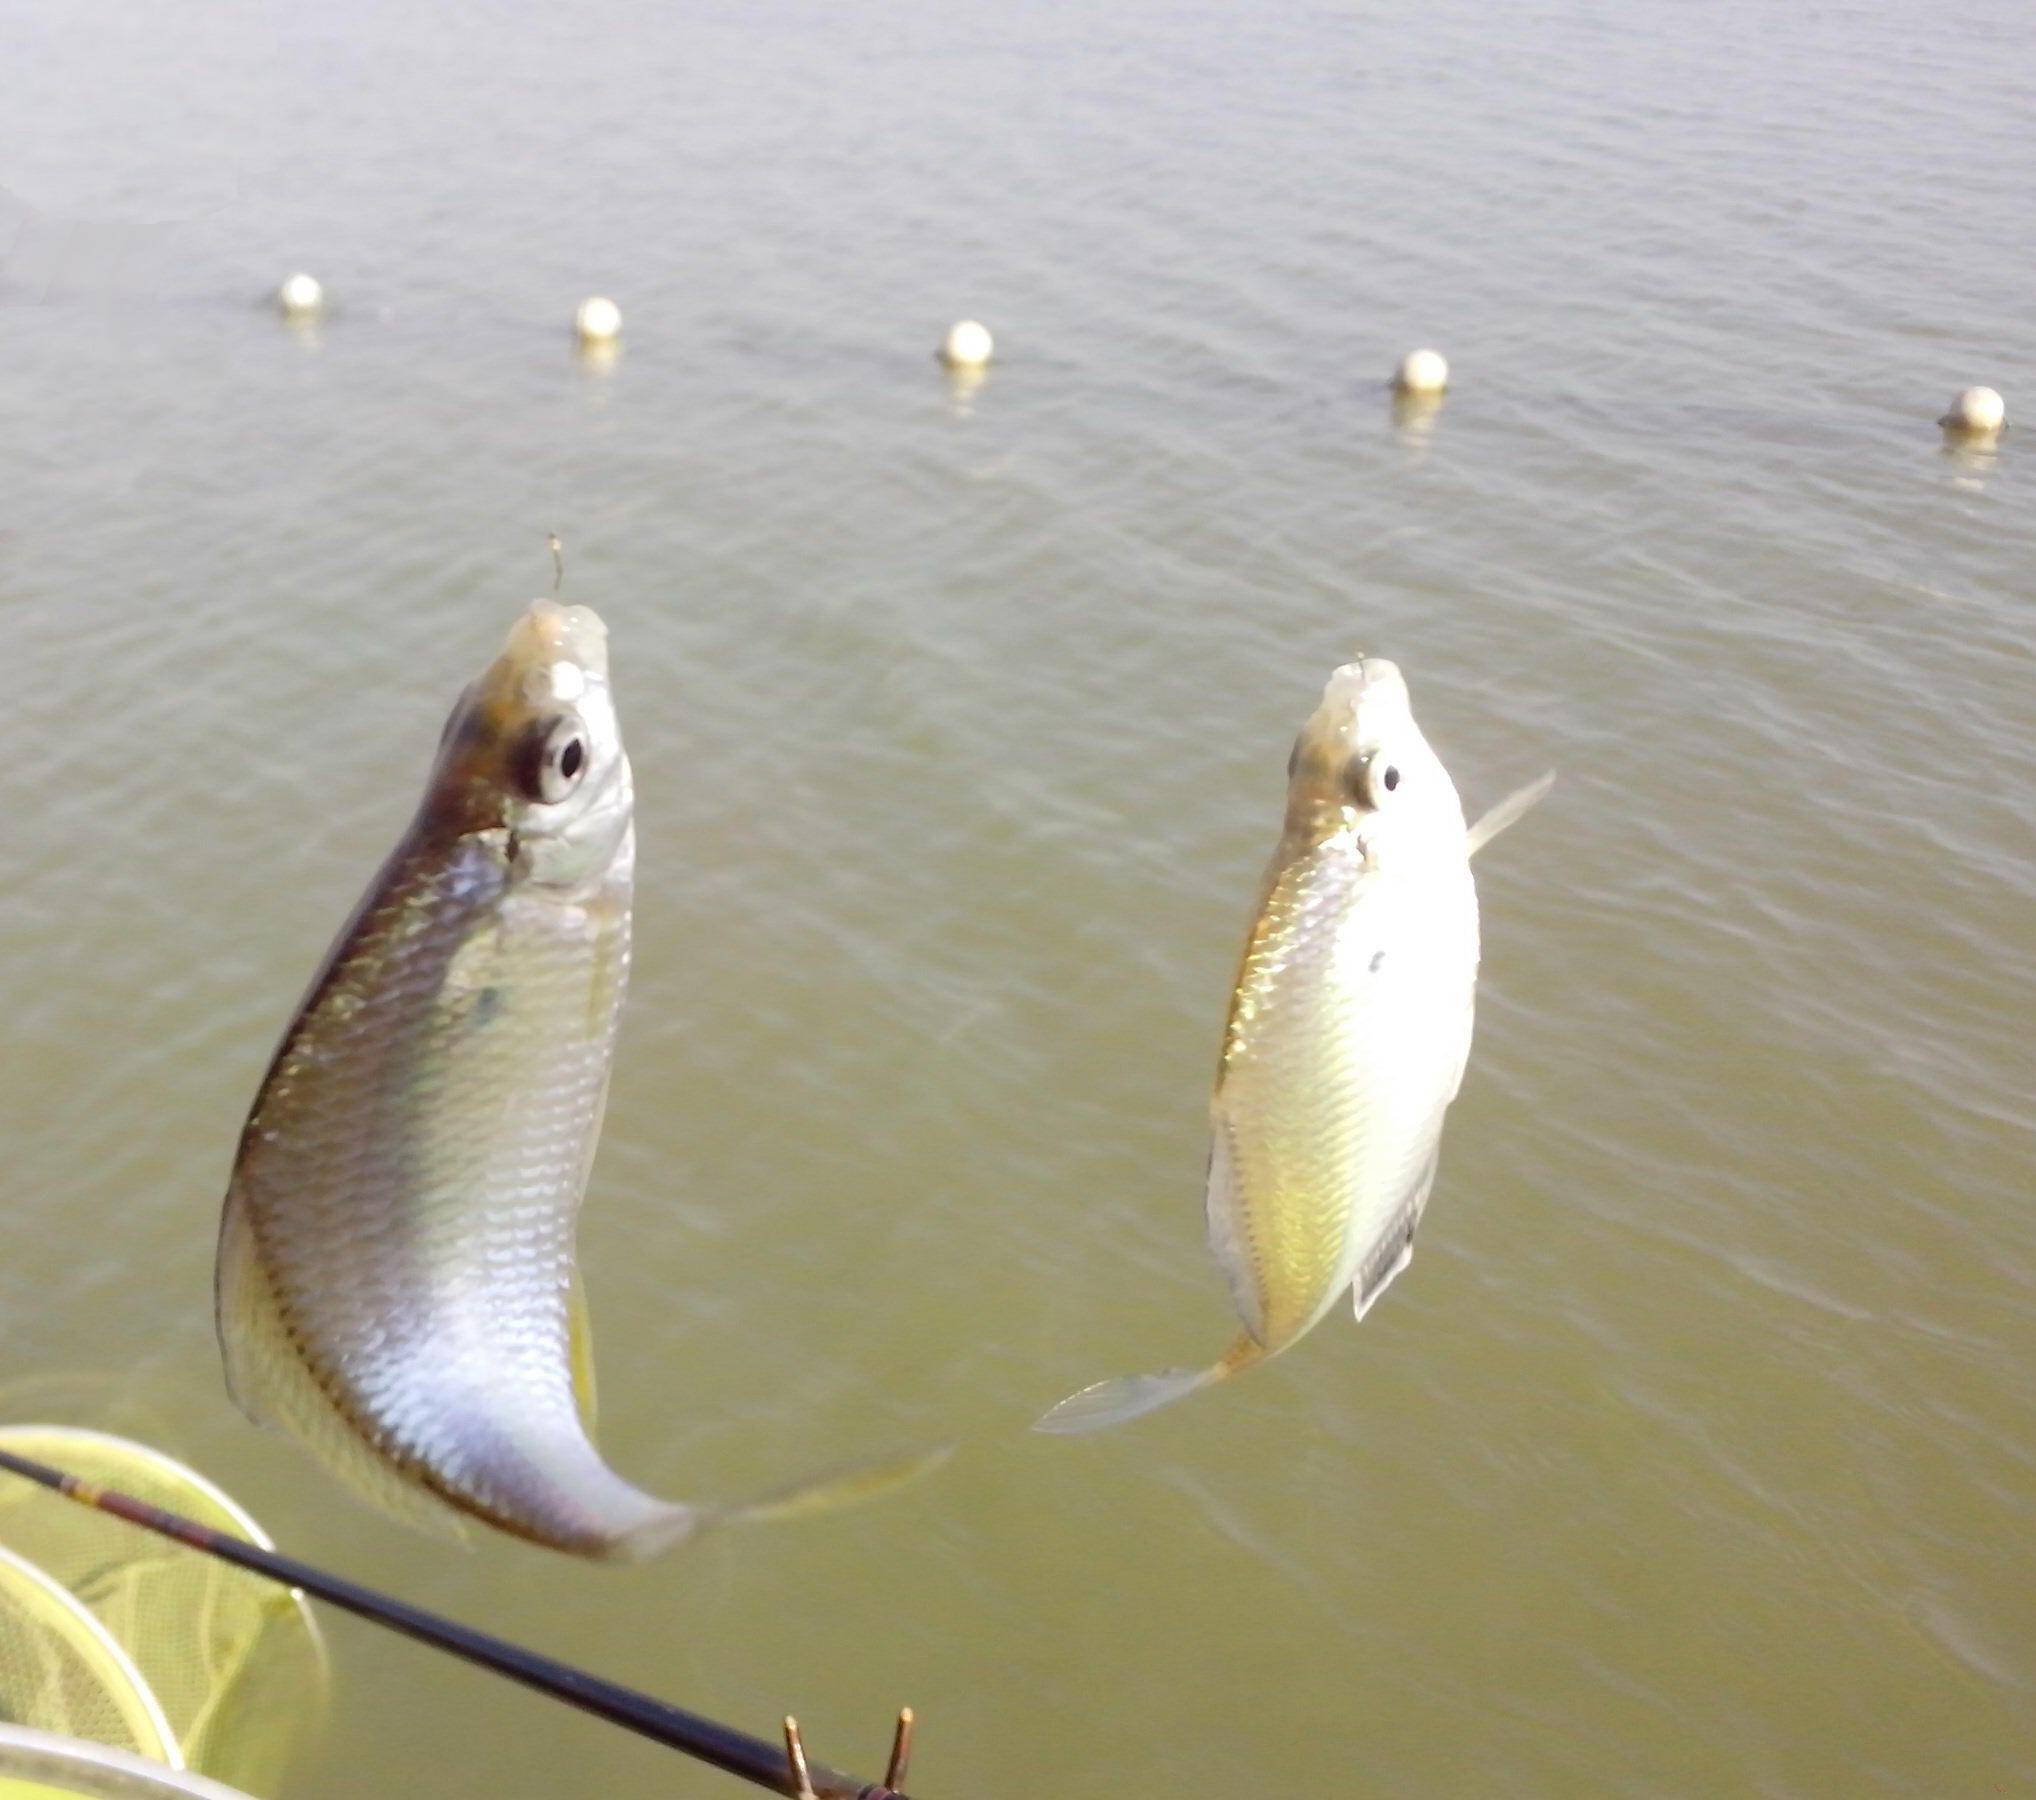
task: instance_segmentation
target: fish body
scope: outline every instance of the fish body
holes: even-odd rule
[[[688,1534],[701,1514],[641,1492],[607,1468],[584,1428],[584,1321],[578,1316],[574,1252],[577,1213],[597,1140],[629,965],[634,840],[631,777],[609,690],[605,628],[591,610],[537,601],[516,624],[502,653],[454,708],[419,812],[340,934],[269,1067],[240,1142],[222,1218],[216,1312],[231,1391],[250,1415],[289,1430],[354,1486],[411,1518],[471,1517],[557,1549],[606,1558],[646,1555]]]
[[[1481,938],[1470,853],[1546,791],[1546,780],[1511,798],[1469,831],[1451,777],[1414,722],[1405,681],[1393,663],[1373,657],[1337,669],[1292,751],[1286,818],[1234,988],[1212,1102],[1206,1209],[1210,1249],[1225,1273],[1243,1330],[1214,1365],[1104,1382],[1064,1400],[1038,1423],[1049,1432],[1093,1431],[1140,1415],[1279,1353],[1307,1333],[1346,1292],[1361,1319],[1410,1259],[1413,1239],[1434,1180],[1445,1113],[1460,1085],[1471,1042]]]

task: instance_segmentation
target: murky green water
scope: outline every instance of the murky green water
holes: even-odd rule
[[[873,1769],[892,1706],[919,1708],[927,1795],[1992,1794],[2036,1787],[2036,1277],[2030,1040],[2036,1005],[2036,507],[2018,430],[1995,458],[1947,455],[1930,420],[1969,381],[2036,409],[2035,42],[2020,0],[1872,8],[942,8],[0,8],[0,622],[7,648],[0,1310],[4,1410],[138,1431],[216,1475],[298,1552],[758,1729],[794,1706],[825,1757]],[[446,705],[549,571],[547,529],[568,541],[567,591],[608,615],[642,802],[638,975],[583,1238],[601,1338],[605,1446],[624,1471],[683,1496],[729,1495],[855,1450],[961,1434],[954,1466],[899,1501],[618,1573],[491,1541],[461,1556],[365,1513],[227,1404],[210,1335],[211,1240],[232,1141],[272,1043],[327,940],[410,808]],[[1557,795],[1479,863],[1487,920],[1481,1030],[1416,1263],[1360,1332],[1338,1317],[1276,1366],[1135,1429],[1079,1444],[1025,1435],[1032,1414],[1081,1381],[1213,1353],[1229,1315],[1199,1235],[1204,1100],[1237,946],[1278,818],[1286,743],[1330,666],[1359,645],[1396,656],[1472,810],[1553,763]],[[725,1793],[726,1783],[503,1686],[339,1620],[336,1726],[293,1796]],[[1417,341],[1448,350],[1458,385],[1427,429],[1394,423],[1379,378]],[[1005,355],[977,392],[951,390],[929,351],[964,314],[990,321]],[[621,300],[627,348],[605,371],[575,361],[566,323],[590,291]],[[331,318],[294,335],[259,300],[293,266],[326,279]]]

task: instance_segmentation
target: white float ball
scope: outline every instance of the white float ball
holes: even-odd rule
[[[992,335],[984,325],[974,320],[963,320],[952,326],[946,335],[941,350],[941,360],[954,368],[979,368],[991,362],[994,351]]]
[[[2001,394],[1992,388],[1980,386],[1966,389],[1956,396],[1940,424],[1948,430],[1974,435],[1992,435],[1999,432],[2006,423],[2005,403]]]
[[[323,289],[317,279],[307,273],[300,272],[289,275],[283,282],[277,292],[277,304],[286,316],[307,317],[322,310],[324,299]]]
[[[621,314],[618,306],[610,298],[595,296],[580,303],[575,316],[575,326],[579,338],[585,343],[610,343],[620,336]]]
[[[1441,353],[1433,349],[1423,348],[1409,352],[1401,361],[1395,374],[1394,385],[1400,392],[1410,394],[1439,394],[1447,387],[1449,373],[1447,361]]]

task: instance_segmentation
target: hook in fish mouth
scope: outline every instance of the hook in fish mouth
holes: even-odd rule
[[[1363,657],[1335,668],[1325,684],[1318,704],[1297,735],[1289,766],[1290,779],[1306,765],[1314,765],[1326,777],[1331,768],[1368,753],[1400,717],[1411,717],[1411,701],[1399,665],[1383,657]]]

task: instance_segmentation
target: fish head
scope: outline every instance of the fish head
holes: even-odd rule
[[[1414,720],[1407,684],[1395,662],[1369,656],[1337,668],[1326,684],[1320,704],[1298,734],[1289,763],[1288,833],[1314,842],[1345,833],[1358,835],[1374,861],[1426,843],[1462,846],[1465,830],[1460,801],[1449,775]]]
[[[463,693],[447,722],[425,806],[435,822],[457,833],[506,831],[518,867],[540,883],[572,886],[608,869],[629,839],[633,810],[632,784],[609,684],[606,628],[594,610],[539,599],[516,621],[499,656]]]

